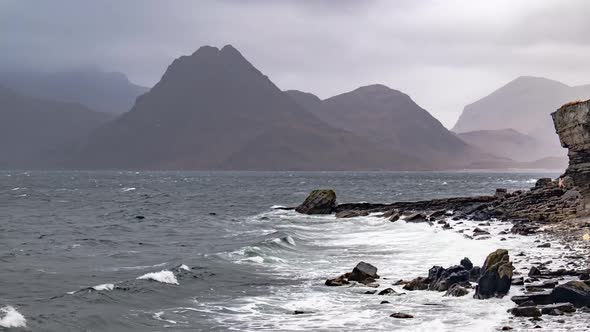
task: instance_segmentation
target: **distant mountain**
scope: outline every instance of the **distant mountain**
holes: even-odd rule
[[[487,96],[465,107],[461,115],[452,130],[458,133],[483,130],[494,130],[510,128],[522,133],[533,137],[540,142],[546,150],[546,156],[561,156],[565,154],[565,150],[560,147],[558,138],[554,130],[550,114],[562,105],[570,101],[581,99],[585,100],[590,98],[590,85],[572,87],[559,82],[544,78],[523,76],[514,80]]]
[[[460,168],[465,167],[475,161],[481,162],[485,164],[485,160],[495,159],[494,157],[481,152],[467,144],[450,132],[436,119],[428,112],[419,106],[407,95],[399,91],[391,89],[383,85],[371,85],[359,88],[353,91],[322,100],[311,94],[293,90],[285,92],[294,100],[324,121],[335,127],[350,131],[358,135],[369,139],[376,144],[393,148],[402,152],[428,160],[431,167],[436,169],[445,168]]]
[[[547,150],[544,143],[528,135],[523,134],[513,129],[503,129],[499,130],[481,130],[462,133],[456,135],[467,143],[489,153],[494,155],[511,159],[518,162],[529,162],[547,157]],[[567,161],[565,156],[561,158]]]
[[[69,153],[73,151],[75,144],[84,139],[87,134],[102,124],[112,119],[113,115],[93,111],[77,103],[67,103],[33,98],[24,96],[0,85],[0,168],[4,169],[13,168],[53,168]]]
[[[160,81],[147,93],[141,96],[131,110],[96,131],[85,146],[71,162],[69,167],[103,169],[225,169],[248,170],[348,170],[371,169],[423,169],[428,166],[421,160],[390,148],[384,148],[344,130],[331,127],[297,104],[251,64],[234,48],[228,45],[220,49],[208,46],[199,48],[194,54],[178,58],[170,65]]]
[[[0,73],[0,84],[5,86],[21,94],[38,98],[69,102],[76,102],[98,111],[120,114],[131,109],[137,97],[149,90],[148,88],[136,85],[130,82],[124,74],[115,72],[104,72],[94,69],[82,69],[72,71],[48,73],[16,72]]]

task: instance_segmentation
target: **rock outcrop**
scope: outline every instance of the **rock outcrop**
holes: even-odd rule
[[[582,196],[582,202],[578,214],[588,215],[590,211],[590,100],[583,102],[575,102],[564,105],[552,114],[553,122],[562,146],[568,149],[569,165],[566,171],[560,178],[560,183],[563,188],[572,185],[576,187]]]
[[[481,276],[478,281],[478,285],[476,286],[474,298],[479,299],[485,299],[493,297],[502,297],[506,295],[510,289],[512,276],[514,268],[512,264],[507,250],[503,249],[498,249],[488,255],[482,267]]]
[[[358,282],[358,283],[370,286],[378,287],[378,285],[374,282],[381,277],[377,273],[377,268],[370,264],[363,262],[359,262],[356,266],[352,271],[344,274],[336,278],[326,280],[325,285],[328,286],[339,286],[348,285],[352,281]]]
[[[329,214],[333,212],[336,206],[336,194],[334,190],[328,189],[318,189],[311,192],[302,204],[298,206],[295,210],[300,213],[309,214]]]

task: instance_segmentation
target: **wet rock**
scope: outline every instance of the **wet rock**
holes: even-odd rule
[[[506,331],[513,330],[513,328],[509,326],[504,326],[500,329],[503,331]]]
[[[541,271],[536,267],[534,266],[533,265],[529,271],[528,276],[531,277],[539,276],[541,275]]]
[[[138,215],[134,217],[139,220],[145,219],[145,216],[141,215]]]
[[[336,278],[326,280],[325,285],[328,286],[341,286],[350,284],[350,282],[348,280],[350,273],[346,273]]]
[[[293,313],[293,315],[300,315],[304,314],[311,313],[311,312],[302,311],[298,310],[295,310]]]
[[[566,302],[572,304],[576,307],[590,306],[590,286],[583,282],[579,281],[570,281],[566,283],[561,285],[560,285],[553,289],[551,293],[551,297],[554,303]]]
[[[442,267],[438,266],[432,267],[429,271],[428,280],[430,281],[428,289],[438,291],[446,291],[452,286],[456,284],[460,284],[464,285],[469,282],[469,272],[464,267],[460,265],[455,265],[457,266],[452,266],[446,269]]]
[[[397,292],[391,288],[387,288],[383,290],[378,293],[378,295],[386,295],[397,294]]]
[[[380,304],[390,304],[390,302],[388,301],[381,301]]]
[[[405,218],[405,221],[408,222],[418,223],[423,222],[428,222],[426,215],[422,213],[413,213]]]
[[[551,244],[549,243],[543,243],[545,244],[538,245],[537,248],[550,248],[551,246]]]
[[[512,276],[514,268],[512,264],[507,250],[503,249],[498,249],[488,255],[482,268],[482,274],[478,281],[478,285],[476,287],[474,298],[481,299],[486,299],[492,297],[502,297],[507,294],[510,288]]]
[[[505,197],[507,194],[507,189],[505,188],[497,188],[495,192],[494,197],[501,198]]]
[[[336,218],[350,218],[362,216],[368,216],[370,212],[366,211],[352,210],[344,210],[346,211],[341,211],[336,213]]]
[[[522,277],[516,277],[518,278],[513,278],[512,281],[512,285],[516,286],[520,286],[524,285],[524,278]]]
[[[364,294],[371,295],[377,293],[377,290],[368,290],[370,291],[365,291]]]
[[[473,282],[477,282],[481,275],[481,267],[477,266],[474,266],[469,272],[470,276],[469,281]]]
[[[438,210],[437,210],[431,213],[430,213],[428,217],[432,219],[437,219],[446,216],[446,210],[442,209]]]
[[[450,296],[459,297],[467,295],[470,292],[466,288],[461,286],[457,284],[456,284],[452,286],[451,286],[444,295],[445,296]]]
[[[469,270],[471,270],[473,267],[473,263],[468,259],[470,258],[465,257],[460,261],[460,265],[464,267],[464,269]]]
[[[543,189],[549,187],[556,186],[551,178],[541,178],[536,181],[535,186],[533,189]]]
[[[389,221],[394,222],[400,219],[401,215],[398,213],[396,213],[394,214],[389,217]]]
[[[525,303],[530,301],[536,305],[543,305],[550,304],[554,303],[553,298],[552,300],[551,292],[545,292],[541,293],[535,293],[523,295],[514,296],[510,299],[518,305]]]
[[[484,235],[488,235],[490,234],[489,232],[484,230],[480,228],[475,228],[473,231],[473,235],[476,236]]]
[[[399,213],[398,212],[398,211],[394,209],[390,209],[390,210],[385,211],[381,217],[386,218],[386,219],[389,218],[395,214]]]
[[[369,284],[375,282],[375,279],[381,278],[377,274],[377,268],[369,263],[361,262],[357,264],[348,278],[351,281],[356,281],[363,284]]]
[[[428,282],[427,278],[421,277],[419,277],[412,280],[405,285],[404,285],[403,289],[406,290],[412,291],[419,290],[424,290],[428,289]]]
[[[527,307],[516,307],[509,310],[509,312],[513,315],[517,317],[540,317],[542,314],[540,310],[537,307],[531,306]]]
[[[406,313],[397,312],[390,315],[390,317],[402,319],[409,319],[414,318],[414,316]]]
[[[295,210],[300,213],[307,214],[329,214],[333,212],[336,206],[336,194],[334,190],[328,189],[321,189],[317,190],[313,190],[308,196],[302,204],[298,206]]]
[[[544,305],[539,307],[541,310],[542,314],[549,314],[553,310],[558,310],[563,313],[572,313],[576,311],[576,309],[574,305],[570,303],[558,303],[554,304]]]

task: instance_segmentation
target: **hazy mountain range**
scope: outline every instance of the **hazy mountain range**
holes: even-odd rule
[[[93,68],[84,68],[70,71],[45,73],[35,72],[8,72],[0,73],[0,84],[21,94],[33,97],[47,99],[78,103],[97,111],[119,114],[126,112],[133,106],[137,97],[150,89],[131,83],[124,74],[115,72],[106,72]]]
[[[243,57],[238,50],[228,45],[221,49],[204,46],[191,55],[178,58],[168,68],[160,81],[150,89],[131,84],[123,74],[93,71],[46,74],[21,74],[0,75],[0,103],[0,168],[133,169],[312,170],[423,170],[477,168],[562,168],[564,150],[558,147],[557,136],[547,129],[551,124],[549,113],[571,99],[584,98],[584,87],[570,87],[547,79],[526,77],[517,79],[481,100],[467,106],[452,133],[404,93],[379,84],[367,86],[323,100],[312,94],[299,91],[282,91],[268,78]]]

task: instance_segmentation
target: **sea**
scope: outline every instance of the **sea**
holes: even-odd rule
[[[534,172],[221,172],[47,171],[0,171],[0,330],[31,331],[493,331],[510,322],[506,310],[513,306],[509,298],[482,300],[473,299],[472,293],[459,299],[431,291],[403,291],[401,286],[391,286],[398,280],[425,276],[432,265],[451,266],[468,256],[475,265],[482,265],[487,254],[498,248],[507,248],[512,253],[530,249],[534,243],[527,237],[509,235],[474,240],[459,232],[421,223],[391,222],[377,215],[337,220],[334,215],[310,216],[277,208],[297,206],[313,188],[333,188],[340,202],[389,202],[493,194],[496,188],[529,189],[540,177],[557,177],[558,171]],[[365,294],[369,288],[362,286],[326,287],[324,281],[350,271],[361,260],[378,267],[380,289],[391,287],[401,294],[385,296]],[[390,318],[393,312],[411,313],[413,319]],[[500,224],[491,233],[510,227]],[[463,221],[464,226],[473,228],[474,222]]]

